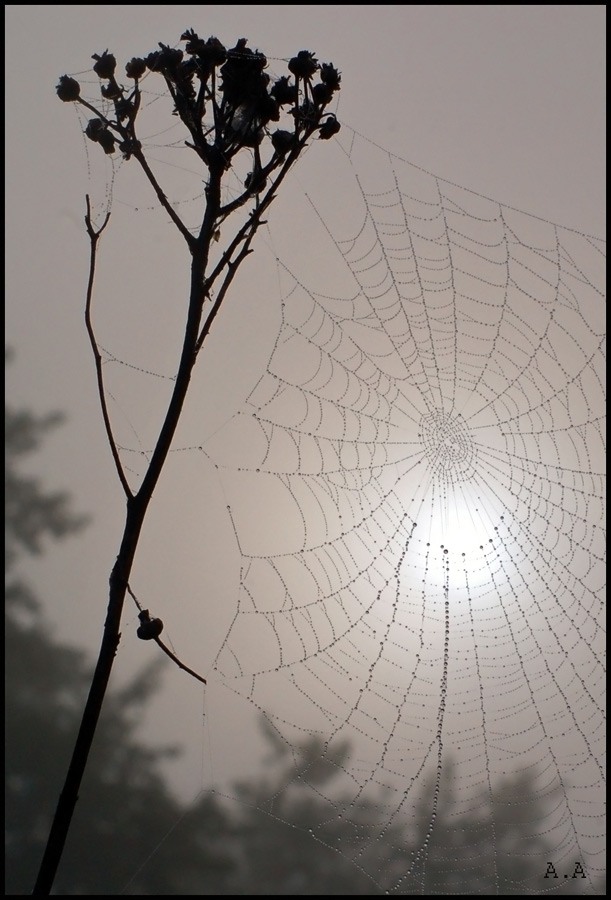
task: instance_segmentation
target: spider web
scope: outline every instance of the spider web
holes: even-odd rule
[[[343,855],[386,893],[543,893],[568,887],[598,894],[603,863],[604,631],[604,242],[510,208],[433,175],[377,146],[343,124],[341,133],[319,153],[307,152],[292,176],[307,185],[308,195],[279,193],[268,225],[278,270],[280,322],[262,373],[235,414],[209,438],[202,434],[176,450],[212,462],[223,489],[240,559],[239,587],[231,622],[215,653],[216,678],[262,713],[277,742],[294,761],[294,778],[257,803],[264,813],[291,826],[284,797],[309,795],[312,840]],[[145,339],[139,332],[150,318],[148,295],[137,317],[139,340],[116,334],[123,293],[117,290],[117,308],[100,309],[107,382],[126,469],[136,481],[145,470],[152,433],[141,385],[167,402],[173,378],[155,368],[172,341],[156,319]],[[155,165],[172,168],[178,211],[194,229],[200,221],[204,185],[185,158],[184,135],[165,129],[149,137]],[[159,212],[127,183],[113,200],[113,190],[124,164],[118,161],[107,184],[107,203],[120,204],[133,215],[132,245],[143,216]],[[164,99],[149,91],[146,101],[153,111]],[[273,223],[289,218],[295,227],[276,230]],[[545,876],[550,861],[559,877]]]
[[[307,252],[281,247],[278,264],[282,321],[264,372],[237,413],[199,448],[219,471],[241,559],[239,603],[215,661],[217,677],[263,712],[281,741],[292,748],[311,733],[320,736],[320,756],[308,766],[295,765],[295,784],[328,801],[328,816],[311,827],[313,838],[342,852],[388,893],[441,893],[480,892],[540,893],[566,886],[525,865],[542,848],[561,874],[582,863],[590,893],[602,869],[603,644],[604,242],[509,208],[416,168],[344,127],[337,145],[343,156],[342,176],[319,174],[295,221],[309,216]],[[542,820],[528,821],[528,792],[502,796],[503,778],[523,773],[545,811]],[[395,827],[414,818],[414,809],[424,810],[430,825],[406,847],[395,838]],[[325,759],[340,771],[341,799],[321,787],[314,770]],[[526,810],[520,847],[507,850],[498,834]],[[461,821],[467,813],[480,820],[478,841],[465,851]],[[328,825],[334,817],[353,830],[350,846],[333,842]],[[435,833],[440,809],[451,808],[457,829]],[[495,862],[474,882],[484,845]],[[356,810],[366,799],[375,812],[366,829]],[[340,763],[333,749],[340,744],[352,750]],[[267,811],[281,816],[272,796]],[[493,799],[494,817],[483,813]]]

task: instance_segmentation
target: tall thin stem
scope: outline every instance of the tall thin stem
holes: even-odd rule
[[[85,133],[107,153],[114,153],[116,139],[126,159],[133,156],[141,166],[160,203],[188,245],[191,253],[190,295],[181,354],[173,390],[152,456],[139,489],[133,492],[121,462],[108,411],[102,371],[102,358],[94,331],[91,312],[98,241],[108,222],[108,214],[99,230],[93,228],[88,196],[86,222],[91,249],[85,316],[86,326],[93,351],[102,416],[114,463],[126,497],[126,517],[119,551],[110,576],[108,604],[99,654],[72,757],[55,814],[33,894],[50,894],[65,844],[120,639],[120,624],[125,597],[146,513],[167,458],[183,408],[196,359],[238,269],[251,250],[251,243],[279,186],[315,131],[327,138],[340,127],[329,129],[325,109],[340,81],[339,73],[330,66],[322,66],[318,105],[309,99],[302,114],[299,107],[300,70],[310,78],[319,67],[313,55],[303,50],[288,64],[297,79],[287,98],[287,78],[268,90],[269,78],[263,72],[266,62],[264,55],[247,50],[243,38],[233,50],[226,51],[215,37],[203,43],[192,30],[183,35],[191,61],[183,64],[183,52],[162,45],[145,60],[133,58],[126,68],[127,76],[136,80],[130,96],[114,77],[116,61],[112,53],[95,54],[94,70],[107,85],[102,87],[103,96],[114,101],[115,119],[109,118],[80,96],[80,84],[67,75],[61,77],[56,93],[65,102],[78,102],[96,115]],[[191,233],[174,209],[148,163],[136,134],[135,120],[141,105],[139,82],[147,67],[163,74],[179,115],[196,143],[192,145],[206,166],[208,176],[205,211],[197,236]],[[269,189],[255,195],[248,180],[240,196],[223,207],[221,203],[221,183],[235,156],[245,148],[254,155],[253,177],[258,176],[257,186],[265,184],[268,176],[278,172]],[[252,199],[253,208],[249,218],[239,229],[220,260],[207,277],[211,243],[220,223]],[[272,136],[267,129],[271,121],[278,121],[282,105],[292,105],[293,132],[278,130]],[[203,133],[204,99],[211,98],[214,126]],[[266,134],[273,148],[268,163],[261,167],[260,146]],[[215,299],[202,325],[204,303],[218,279],[220,283]],[[222,76],[222,102],[217,101],[216,66]],[[201,82],[198,94],[193,87],[196,71]],[[206,681],[174,658],[179,665],[199,680]],[[213,131],[214,141],[205,139]]]
[[[126,520],[118,555],[110,577],[108,607],[98,659],[71,760],[55,814],[34,890],[32,895],[49,895],[56,875],[78,798],[79,791],[94,737],[120,638],[120,624],[125,596],[139,539],[147,510],[167,456],[181,413],[196,358],[195,346],[197,340],[203,302],[201,286],[209,251],[213,225],[218,209],[219,186],[209,197],[202,234],[193,257],[189,309],[179,369],[165,419],[145,477],[137,495],[128,494]],[[100,232],[90,230],[93,262]],[[221,171],[210,174],[220,186]],[[96,265],[92,262],[89,289],[93,289],[92,280]],[[112,430],[109,437],[113,448]]]

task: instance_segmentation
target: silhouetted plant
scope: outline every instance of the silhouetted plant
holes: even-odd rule
[[[264,53],[250,49],[243,37],[229,50],[214,36],[203,40],[191,29],[182,34],[185,51],[162,44],[145,58],[133,57],[125,66],[126,87],[117,76],[117,58],[107,50],[94,56],[94,71],[100,79],[104,110],[109,103],[113,112],[108,114],[82,97],[79,82],[68,74],[60,77],[56,92],[62,101],[79,104],[92,114],[84,133],[109,156],[119,151],[125,160],[135,160],[141,166],[160,203],[188,245],[191,256],[190,294],[181,354],[170,401],[140,488],[133,490],[119,452],[107,406],[102,357],[94,331],[91,312],[98,241],[110,218],[109,212],[99,229],[94,228],[89,197],[85,222],[90,241],[90,268],[85,309],[86,325],[95,360],[99,399],[110,450],[127,502],[126,520],[117,558],[110,576],[109,600],[100,651],[75,748],[44,855],[34,894],[49,894],[61,855],[120,637],[119,630],[124,600],[144,519],[176,431],[196,359],[241,263],[252,250],[251,244],[280,185],[311,138],[330,139],[341,127],[327,107],[340,87],[340,73],[329,63],[320,64],[312,52],[301,50],[287,63],[290,74],[271,82]],[[185,142],[199,158],[208,176],[200,224],[194,234],[177,214],[148,163],[137,129],[142,97],[141,82],[148,72],[163,78],[174,105],[174,111],[189,132]],[[249,153],[252,165],[239,195],[223,204],[222,182],[238,157]],[[250,212],[237,226],[218,262],[210,265],[211,241],[217,241],[221,224],[242,207]],[[161,619],[150,617],[139,636],[160,642]],[[149,622],[156,623],[153,635]]]

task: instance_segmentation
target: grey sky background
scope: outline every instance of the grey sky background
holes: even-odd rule
[[[27,567],[57,634],[94,652],[98,646],[106,603],[107,580],[122,529],[124,505],[102,429],[95,389],[93,364],[82,318],[89,248],[83,227],[84,193],[91,188],[84,147],[75,113],[54,96],[59,75],[90,70],[92,53],[110,49],[122,67],[133,55],[146,55],[162,41],[173,45],[188,26],[204,37],[214,33],[229,47],[242,35],[269,56],[275,70],[299,49],[310,49],[323,61],[332,61],[343,73],[337,118],[402,157],[446,179],[547,220],[602,237],[605,219],[605,8],[601,6],[386,6],[10,6],[6,7],[7,187],[7,271],[6,340],[17,352],[6,376],[10,404],[44,412],[56,409],[66,412],[69,422],[46,441],[44,451],[29,463],[49,487],[65,487],[94,522],[82,535],[56,547]],[[160,485],[137,565],[136,589],[143,602],[165,619],[178,653],[205,674],[216,634],[194,633],[191,603],[204,603],[223,588],[235,562],[221,494],[208,473],[180,459]],[[199,386],[215,383],[200,407],[212,430],[248,391],[273,339],[274,316],[268,304],[258,316],[256,291],[245,310],[239,295],[215,335]],[[163,692],[148,718],[147,735],[186,743],[188,755],[170,769],[178,790],[191,797],[201,784],[202,696],[199,686],[168,666]],[[252,711],[242,701],[211,689],[206,698],[206,779],[236,777],[258,760],[256,742],[251,740]],[[136,612],[126,607],[124,635],[115,673],[117,683],[150,659],[151,647],[135,640]],[[117,236],[102,243],[101,257],[124,264],[128,277],[148,251],[122,230],[116,200]],[[161,293],[184,276],[184,259],[172,248],[159,274]],[[258,344],[248,362],[234,370],[247,343]],[[106,290],[119,293],[127,284],[109,273]],[[303,241],[298,224],[287,219],[281,228]],[[297,166],[291,191],[308,189]],[[150,364],[166,372],[173,354]],[[173,526],[180,515],[190,539]],[[162,227],[155,252],[164,250]]]

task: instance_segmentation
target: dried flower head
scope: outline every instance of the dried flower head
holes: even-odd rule
[[[139,614],[139,618],[141,623],[137,630],[137,636],[143,640],[149,640],[157,638],[163,630],[163,622],[160,618],[150,617],[149,610],[142,610]]]
[[[198,36],[193,29],[189,29],[181,35],[181,40],[187,41],[185,49],[188,55],[197,56],[205,71],[210,71],[213,67],[221,65],[225,62],[227,52],[224,46],[216,37],[212,36],[205,41]]]
[[[60,77],[56,90],[58,97],[64,102],[73,102],[79,99],[80,93],[80,86],[78,81],[68,75],[64,75]]]
[[[278,129],[271,134],[271,142],[274,149],[277,154],[282,157],[295,145],[295,136],[293,132],[281,129]]]
[[[137,80],[143,76],[146,70],[146,62],[143,58],[133,57],[126,65],[126,74],[128,78]]]
[[[102,79],[109,79],[113,77],[116,67],[116,58],[107,50],[101,55],[93,53],[92,58],[97,61],[93,67],[94,72]]]
[[[98,140],[103,149],[106,154],[110,155],[115,152],[115,139],[112,133],[108,129],[104,129],[100,136]]]
[[[109,84],[105,86],[103,84],[101,87],[101,91],[102,95],[105,99],[112,100],[117,100],[121,97],[123,92],[122,89],[113,78]]]
[[[324,63],[321,65],[320,80],[325,84],[333,91],[339,90],[340,88],[341,76],[338,70],[330,63]]]
[[[341,126],[334,114],[329,114],[329,116],[320,128],[319,133],[319,138],[324,139],[329,139],[339,132]]]
[[[307,80],[311,79],[319,67],[318,62],[314,54],[306,50],[302,50],[294,57],[289,61],[288,65],[289,71],[297,77]]]
[[[85,132],[86,136],[91,140],[95,142],[99,141],[100,134],[101,134],[105,127],[101,119],[97,118],[92,118],[88,123]]]
[[[279,105],[283,105],[294,104],[296,99],[296,86],[292,84],[287,76],[281,76],[273,85],[270,91],[273,98],[277,101]]]
[[[315,103],[320,106],[323,106],[329,103],[333,96],[333,90],[327,85],[323,83],[317,83],[312,89],[312,95]]]
[[[86,136],[94,142],[100,143],[106,154],[112,154],[115,149],[115,138],[108,129],[106,124],[100,118],[94,118],[89,121],[85,130]]]

